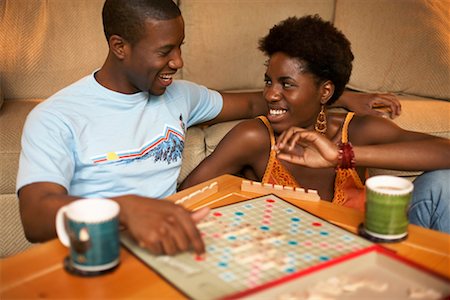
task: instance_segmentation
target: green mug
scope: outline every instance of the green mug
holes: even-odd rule
[[[365,210],[364,231],[366,235],[382,242],[397,241],[404,239],[408,233],[408,218],[407,214],[412,195],[413,185],[409,180],[394,176],[383,175],[371,177],[366,180],[366,199]]]
[[[119,215],[120,207],[115,201],[107,199],[81,199],[73,202],[59,209],[56,218],[56,228],[58,237],[62,244],[70,248],[70,253],[65,266],[67,270],[80,275],[96,275],[112,269],[119,264],[120,243],[119,238]]]

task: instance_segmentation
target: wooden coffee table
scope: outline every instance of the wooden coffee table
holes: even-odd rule
[[[105,298],[186,299],[183,294],[138,259],[125,248],[121,249],[121,264],[114,272],[101,276],[88,278],[75,276],[67,273],[63,267],[63,259],[68,255],[68,251],[57,239],[37,245],[20,254],[0,260],[0,299],[46,298],[77,298],[98,299]],[[400,255],[445,277],[450,279],[450,235],[410,225],[408,238],[404,241],[397,243],[383,245]],[[315,215],[356,234],[358,225],[363,221],[363,214],[354,210],[333,205],[327,201],[308,202],[282,197],[290,202]],[[214,182],[218,182],[218,191],[201,202],[208,202],[218,199],[212,206],[219,206],[252,198],[261,195],[240,191],[241,178],[229,175],[224,175],[175,194],[168,198],[174,201],[181,198]]]

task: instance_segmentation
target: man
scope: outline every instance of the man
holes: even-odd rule
[[[180,48],[184,40],[184,22],[179,9],[171,0],[106,0],[103,10],[103,22],[109,50],[106,60],[99,70],[60,91],[35,108],[28,117],[24,128],[17,186],[20,203],[21,216],[27,238],[33,242],[42,242],[56,237],[54,221],[57,210],[71,201],[81,198],[111,198],[121,206],[120,221],[140,244],[155,254],[173,254],[191,249],[200,254],[204,252],[204,244],[194,223],[207,215],[207,208],[192,214],[181,207],[159,199],[174,193],[180,168],[186,128],[199,123],[213,124],[219,122],[253,117],[266,113],[267,108],[261,93],[223,94],[185,81],[173,81],[173,76],[183,65]],[[377,99],[391,106],[394,115],[400,111],[396,99]],[[369,111],[373,99],[366,98],[364,104]],[[341,99],[341,106],[346,101],[352,102],[352,94],[347,94],[348,98]]]

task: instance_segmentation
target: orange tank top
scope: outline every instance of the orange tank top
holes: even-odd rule
[[[365,194],[365,188],[355,169],[337,169],[336,174],[334,188],[334,196],[332,203],[343,206],[354,208],[362,211],[364,210]],[[271,148],[268,162],[263,176],[262,183],[276,184],[281,185],[297,187],[301,187],[292,174],[284,167],[276,156],[276,151],[273,149],[275,144],[275,139],[273,130],[268,120],[265,116],[260,116],[258,117],[266,126],[270,135]],[[348,113],[345,119],[342,130],[342,136],[341,140],[343,143],[348,142],[348,126],[355,113]]]

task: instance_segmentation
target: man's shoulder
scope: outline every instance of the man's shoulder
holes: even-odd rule
[[[92,93],[88,87],[91,79],[90,76],[86,76],[71,84],[61,89],[43,101],[38,105],[31,111],[35,114],[46,112],[52,112],[54,113],[67,111],[68,107],[71,109],[69,110],[76,109],[78,101],[87,97],[89,93]]]
[[[182,79],[177,79],[173,81],[173,83],[169,86],[171,87],[180,88],[187,87],[198,88],[203,87],[202,85],[195,83],[194,82]]]
[[[62,96],[83,96],[88,93],[92,93],[91,92],[93,77],[91,74],[80,79],[61,89],[47,99],[47,100],[51,100],[59,98]]]
[[[194,103],[201,103],[205,104],[209,103],[214,106],[218,99],[222,99],[219,92],[208,88],[200,84],[195,83],[190,81],[182,80],[175,80],[169,87],[164,95],[168,98],[177,101],[189,102]]]

